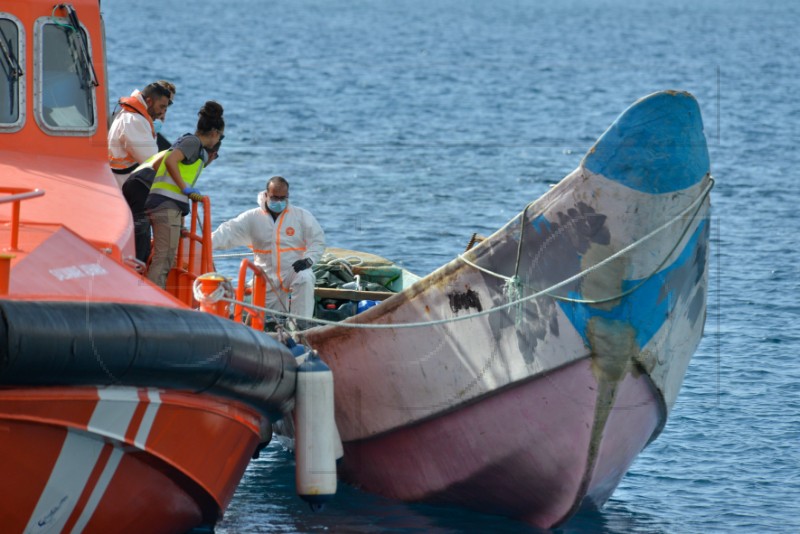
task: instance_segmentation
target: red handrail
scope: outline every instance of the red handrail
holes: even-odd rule
[[[204,197],[199,201],[193,201],[188,230],[183,230],[177,254],[175,267],[171,270],[166,289],[183,302],[195,308],[199,306],[206,311],[227,317],[227,307],[210,305],[201,306],[194,297],[193,284],[199,276],[214,271],[212,251],[210,201],[208,197]],[[265,324],[265,312],[240,304],[244,301],[248,271],[252,271],[254,279],[252,290],[252,303],[254,307],[264,307],[266,303],[266,293],[268,282],[266,273],[250,259],[244,258],[240,265],[236,295],[238,303],[234,305],[233,321],[242,322],[244,309],[248,308],[250,319],[249,327],[263,332]],[[202,233],[198,233],[199,214],[198,203],[203,203]],[[200,244],[199,268],[195,268],[198,264],[197,244]],[[214,288],[210,284],[203,289],[210,292]],[[184,250],[188,242],[188,251]],[[213,283],[220,283],[215,278]]]

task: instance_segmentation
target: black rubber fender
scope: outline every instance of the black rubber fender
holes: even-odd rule
[[[240,400],[268,414],[273,421],[292,409],[296,381],[296,362],[290,350],[266,334],[217,316],[195,310],[132,304],[97,302],[0,300],[0,386],[98,386],[117,385],[159,388],[208,393]]]

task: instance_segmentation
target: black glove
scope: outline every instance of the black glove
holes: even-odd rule
[[[306,259],[301,259],[294,262],[291,266],[294,268],[295,272],[299,272],[303,270],[308,269],[313,263],[311,259],[305,258]]]

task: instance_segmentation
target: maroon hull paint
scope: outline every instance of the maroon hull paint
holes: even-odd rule
[[[595,465],[586,497],[596,508],[602,506],[612,494],[636,457],[648,443],[656,438],[666,420],[666,408],[649,379],[641,375],[628,374],[618,388],[615,405],[606,422]]]
[[[549,528],[567,518],[581,503],[586,494],[605,500],[659,425],[663,415],[648,379],[630,373],[618,385],[615,404],[598,444],[593,432],[598,388],[590,360],[585,359],[442,416],[370,439],[346,443],[342,477],[366,490],[397,499],[466,505],[483,512],[515,517],[543,528]],[[594,476],[586,482],[587,465]]]

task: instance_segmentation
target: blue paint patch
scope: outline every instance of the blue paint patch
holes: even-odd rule
[[[586,169],[639,191],[652,194],[665,193],[686,189],[698,183],[709,171],[709,156],[699,106],[691,94],[683,92],[660,92],[641,99],[624,111],[595,144],[583,159],[582,164]]]
[[[703,220],[675,262],[648,279],[643,284],[641,279],[623,281],[622,291],[626,291],[641,284],[635,291],[621,300],[617,306],[611,309],[602,309],[586,304],[559,301],[559,305],[583,339],[587,347],[592,347],[587,335],[587,328],[591,318],[598,317],[629,324],[636,333],[636,340],[640,351],[662,326],[672,311],[680,296],[673,294],[678,284],[670,280],[678,269],[691,268],[686,263],[694,262],[700,239],[706,239],[707,233],[705,229],[707,222]],[[576,292],[570,292],[569,297],[575,299],[586,298]],[[665,286],[669,290],[664,293]]]
[[[538,215],[531,223],[535,231],[540,234],[546,233],[550,233],[551,229],[551,225],[549,220],[543,215]]]

